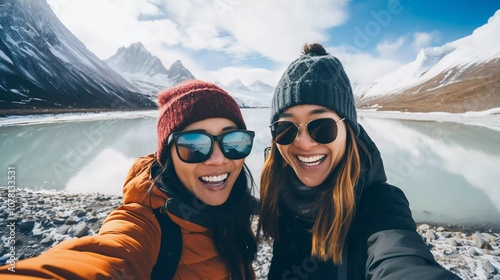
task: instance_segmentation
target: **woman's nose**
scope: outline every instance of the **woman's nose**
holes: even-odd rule
[[[224,163],[229,160],[223,155],[220,145],[221,144],[217,142],[215,143],[214,144],[213,151],[211,155],[204,163],[210,165],[219,165]]]
[[[304,129],[300,128],[298,134],[296,138],[292,144],[299,148],[303,150],[307,150],[311,148],[312,147],[317,145],[317,142],[313,140],[309,134],[306,129]]]

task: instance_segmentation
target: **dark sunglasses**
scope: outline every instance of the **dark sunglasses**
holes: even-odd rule
[[[253,140],[255,133],[254,131],[244,130],[232,130],[217,136],[212,135],[205,132],[197,131],[173,132],[168,138],[167,142],[168,146],[172,141],[174,141],[179,158],[186,163],[198,163],[203,162],[209,159],[214,149],[215,140],[219,142],[223,155],[228,159],[235,160],[244,158],[248,156],[252,150]]]
[[[306,124],[307,131],[312,139],[318,143],[323,144],[327,144],[332,142],[336,139],[338,131],[338,123],[346,119],[344,118],[337,121],[331,118],[321,118],[319,119],[312,120]],[[300,127],[303,124],[297,124],[293,122],[289,121],[276,121],[270,125],[272,137],[274,141],[278,144],[283,145],[288,145],[292,143],[297,137],[300,132]]]

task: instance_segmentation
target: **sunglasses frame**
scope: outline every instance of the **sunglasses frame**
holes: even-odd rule
[[[198,131],[194,130],[192,131],[188,131],[172,132],[167,139],[167,143],[168,147],[174,141],[176,151],[179,159],[185,163],[192,163],[190,164],[202,163],[210,158],[214,150],[215,142],[219,142],[220,148],[221,151],[226,158],[230,160],[236,160],[246,158],[250,154],[253,147],[253,141],[255,136],[255,132],[250,130],[231,130],[226,132],[219,135],[213,135],[208,133],[204,131]],[[194,162],[183,159],[180,154],[178,144],[178,139],[187,134],[199,134],[204,135],[209,137],[211,143],[209,152],[207,154],[201,161],[196,161]],[[223,145],[223,138],[230,134],[236,132],[241,132],[247,134],[250,138],[250,152],[246,156],[239,158],[229,158],[224,150]]]
[[[296,126],[297,130],[296,134],[294,138],[290,143],[286,144],[281,144],[277,142],[276,141],[274,137],[272,137],[275,142],[280,145],[289,145],[293,143],[297,138],[301,132],[301,126],[305,126],[308,134],[311,139],[317,143],[322,144],[328,144],[336,140],[338,135],[338,123],[339,123],[345,120],[345,117],[338,120],[336,120],[332,118],[319,118],[311,120],[305,124],[298,124],[292,121],[284,120],[279,120],[272,123],[269,126],[271,130],[271,134],[272,134],[273,128],[272,128],[274,124],[281,122],[288,122],[293,124]],[[311,135],[309,131],[308,126],[311,122],[319,120],[323,120],[321,119],[332,119],[337,127],[336,130],[337,130],[337,134],[333,140],[329,142],[325,143],[319,142],[313,137]]]

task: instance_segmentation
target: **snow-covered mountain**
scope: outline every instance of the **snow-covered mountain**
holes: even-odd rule
[[[228,92],[232,96],[233,96],[241,107],[270,107],[272,99],[274,88],[267,84],[261,81],[255,81],[247,86],[242,83],[238,78],[225,85],[218,82],[214,82]]]
[[[131,83],[142,90],[142,92],[154,99],[160,91],[173,86],[184,81],[193,79],[195,78],[188,69],[185,68],[180,60],[175,61],[168,70],[164,66],[158,57],[154,56],[144,47],[142,43],[138,42],[132,44],[128,47],[122,47],[117,50],[116,54],[105,60],[109,66],[119,73]]]
[[[0,108],[5,114],[16,113],[26,113],[44,110],[71,110],[77,108],[116,109],[154,108],[155,104],[142,95],[137,88],[132,85],[93,54],[61,23],[45,1],[19,0],[1,0],[0,6]]]
[[[195,78],[189,70],[183,66],[182,62],[180,60],[176,60],[171,66],[168,71],[168,78],[172,81],[174,85],[188,80],[195,79]]]
[[[168,75],[168,71],[157,57],[152,55],[143,45],[141,42],[136,42],[127,47],[122,47],[117,50],[116,54],[105,60],[107,64],[120,73],[141,74],[152,76],[159,74]]]
[[[127,47],[120,48],[115,55],[105,60],[107,64],[119,73],[134,85],[141,89],[143,93],[149,96],[151,100],[156,101],[157,94],[165,89],[187,80],[196,79],[189,70],[185,68],[179,60],[172,64],[168,70],[164,67],[159,58],[150,53],[139,41]],[[256,81],[247,86],[238,79],[235,79],[228,84],[224,85],[217,81],[214,83],[226,90],[231,95],[235,98],[240,107],[270,107],[272,95],[274,88],[260,81]]]
[[[239,79],[236,79],[232,81],[227,85],[228,88],[237,89],[243,91],[250,91],[250,89],[245,86]]]
[[[498,11],[489,19],[488,23],[478,28],[470,35],[442,46],[423,49],[419,52],[415,60],[369,85],[357,88],[355,92],[360,107],[376,107],[388,110],[437,111],[459,112],[472,111],[480,111],[500,106],[500,36],[500,11]]]
[[[274,90],[275,89],[271,86],[259,80],[252,82],[247,88],[251,90],[249,91],[256,92],[273,92]]]

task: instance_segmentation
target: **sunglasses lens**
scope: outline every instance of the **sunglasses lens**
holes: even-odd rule
[[[308,123],[307,128],[308,132],[312,139],[321,144],[327,144],[332,142],[336,139],[337,135],[337,125],[334,119],[328,118],[318,119],[312,121]]]
[[[235,160],[236,159],[241,159],[247,157],[250,153],[252,149],[254,133],[251,131],[233,131],[235,132],[230,132],[226,134],[222,137],[221,145],[223,149],[223,152],[226,158]]]
[[[177,149],[179,157],[184,161],[190,163],[197,163],[205,161],[210,153],[212,146],[212,141],[210,137],[204,134],[198,133],[188,133],[180,136],[177,140]]]
[[[295,139],[297,135],[298,129],[296,125],[292,122],[288,121],[280,121],[272,124],[271,129],[271,133],[273,138],[275,142],[281,145],[287,145],[292,143]]]

